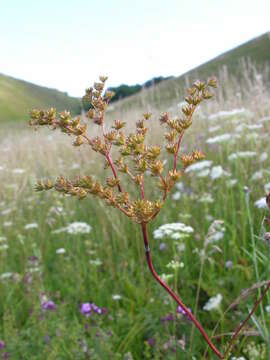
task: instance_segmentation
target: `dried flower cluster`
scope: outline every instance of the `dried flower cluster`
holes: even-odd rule
[[[177,169],[177,162],[181,143],[184,133],[192,125],[192,117],[197,106],[204,100],[212,98],[211,88],[216,87],[216,79],[212,78],[205,82],[196,81],[188,91],[182,111],[181,117],[171,118],[170,113],[165,113],[160,116],[160,123],[168,128],[164,136],[166,141],[165,149],[174,157],[173,168],[164,174],[163,161],[159,158],[162,150],[160,145],[149,146],[145,142],[148,131],[146,124],[150,121],[151,113],[145,113],[137,123],[135,132],[126,135],[123,130],[126,123],[116,119],[111,129],[105,130],[105,114],[110,100],[113,96],[112,92],[104,90],[107,77],[101,76],[100,82],[94,83],[93,87],[86,89],[85,99],[92,105],[86,116],[100,127],[102,135],[91,138],[87,135],[87,124],[82,122],[79,116],[72,120],[70,112],[65,111],[57,114],[56,110],[52,108],[46,111],[40,110],[32,110],[30,124],[35,127],[47,125],[52,129],[58,129],[74,138],[73,146],[89,145],[93,150],[105,157],[105,168],[111,168],[113,177],[107,177],[105,185],[90,176],[78,177],[72,180],[67,179],[61,176],[54,182],[47,180],[40,180],[35,187],[37,191],[54,189],[59,192],[83,199],[91,194],[105,201],[107,205],[115,207],[138,224],[146,224],[154,218],[160,211],[169,192],[182,175],[184,169],[195,162],[204,158],[204,154],[198,150],[194,150],[191,154],[185,154],[181,155],[182,171]],[[143,178],[146,171],[158,180],[157,186],[161,192],[160,198],[155,200],[145,199]],[[137,199],[131,199],[130,194],[122,190],[122,185],[118,173],[126,174],[141,192],[141,197]],[[111,156],[112,147],[118,147],[118,157],[113,160]]]

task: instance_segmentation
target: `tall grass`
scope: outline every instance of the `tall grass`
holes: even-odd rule
[[[96,156],[84,149],[75,152],[69,141],[57,133],[32,132],[24,127],[1,127],[0,178],[0,339],[7,345],[0,352],[0,358],[6,351],[12,359],[201,359],[206,346],[196,330],[190,343],[192,327],[187,319],[176,312],[176,307],[153,281],[146,267],[144,249],[139,229],[113,209],[108,208],[98,201],[88,200],[81,202],[52,193],[37,194],[32,190],[37,177],[54,177],[58,174],[91,174],[93,168],[103,173],[103,165]],[[254,202],[265,195],[264,186],[270,182],[270,160],[261,158],[263,153],[269,154],[268,136],[270,107],[262,114],[251,104],[245,111],[212,117],[202,113],[197,116],[193,129],[188,133],[183,144],[186,150],[194,143],[207,154],[207,159],[212,161],[209,174],[190,171],[183,177],[179,199],[173,194],[158,218],[150,225],[150,233],[162,224],[180,221],[195,228],[194,236],[179,241],[168,238],[155,240],[150,236],[153,259],[159,274],[173,274],[169,283],[197,315],[210,334],[223,311],[246,289],[259,282],[269,279],[269,245],[261,239],[261,226],[266,210],[256,208]],[[248,359],[254,359],[248,352],[250,342],[255,340],[254,348],[261,353],[261,359],[268,359],[270,314],[265,309],[270,303],[269,295],[232,352],[236,356],[244,355]],[[223,317],[215,334],[219,348],[226,344],[233,329],[246,315],[256,295],[254,291]],[[202,253],[209,227],[214,220],[222,220],[226,230],[223,238],[213,243],[207,252]],[[75,221],[86,222],[93,228],[89,234],[74,235],[55,231]],[[91,314],[89,318],[80,313],[80,305],[85,302],[92,302],[107,310],[103,315]],[[219,293],[223,296],[220,308],[207,312],[203,308],[208,299]],[[56,304],[55,311],[44,311],[40,302],[44,294]],[[229,160],[230,155],[241,151],[257,152],[253,157]],[[225,133],[231,134],[229,140],[210,144],[206,140]],[[213,167],[220,164],[225,172],[221,176],[213,180]],[[184,264],[180,268],[172,270],[166,266],[173,259]],[[137,115],[129,116],[127,125],[132,128]],[[156,139],[162,139],[152,119]],[[36,223],[38,227],[27,230],[24,225]],[[244,189],[246,185],[249,190],[248,208]],[[58,248],[65,248],[65,254],[56,254]],[[216,109],[224,110],[222,105],[215,104]],[[262,127],[252,130],[254,123]],[[210,352],[206,358],[215,359]]]

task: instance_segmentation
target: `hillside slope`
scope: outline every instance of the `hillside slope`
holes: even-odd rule
[[[163,108],[172,104],[172,102],[177,101],[182,98],[184,89],[186,85],[187,78],[192,81],[198,78],[205,79],[212,75],[219,76],[220,72],[225,65],[229,76],[240,80],[243,75],[243,68],[240,61],[244,59],[255,65],[257,70],[262,72],[265,67],[270,68],[270,32],[269,32],[251,40],[231,50],[226,52],[190,71],[177,77],[166,80],[152,88],[146,89],[134,95],[119,101],[112,105],[114,111],[128,111],[135,108],[143,107],[145,111],[145,106],[159,108]],[[270,71],[268,71],[268,81],[270,81]]]
[[[21,120],[27,119],[29,111],[32,107],[39,108],[56,107],[58,111],[68,109],[74,114],[80,113],[80,103],[79,99],[73,98],[62,92],[56,90],[43,87],[7,76],[0,74],[0,121]]]

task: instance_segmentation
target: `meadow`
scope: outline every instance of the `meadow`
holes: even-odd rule
[[[95,198],[81,201],[55,192],[38,193],[33,190],[38,178],[55,178],[62,174],[70,176],[90,174],[105,176],[103,160],[86,147],[73,148],[71,139],[58,132],[30,129],[27,123],[1,123],[0,133],[0,359],[123,359],[127,360],[156,359],[216,359],[208,349],[200,334],[159,285],[155,283],[147,267],[140,227]],[[244,89],[243,96],[236,96],[233,89],[224,101],[224,91],[208,106],[203,104],[195,115],[194,123],[185,136],[182,151],[190,151],[195,145],[205,152],[206,159],[187,168],[184,175],[176,185],[160,214],[150,225],[150,245],[156,270],[180,296],[205,327],[219,348],[224,348],[237,324],[243,320],[262,290],[264,282],[270,278],[269,262],[270,256],[269,238],[263,221],[269,212],[264,196],[270,191],[270,166],[269,149],[270,109],[269,94],[260,77],[256,84]],[[268,294],[233,349],[231,359],[270,359],[270,294]],[[163,131],[159,125],[158,114],[163,101],[160,93],[152,102],[136,105],[133,110],[122,110],[116,106],[108,112],[108,123],[119,116],[128,124],[127,129],[131,130],[144,111],[151,110],[154,116],[149,123],[155,142],[163,142]],[[175,114],[180,112],[181,98],[163,108]],[[180,230],[174,225],[161,228],[161,225],[183,223],[193,231]],[[163,153],[165,167],[170,163],[169,156]]]

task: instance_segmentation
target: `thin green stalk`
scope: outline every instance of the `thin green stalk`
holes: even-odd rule
[[[203,250],[203,254],[200,267],[200,271],[198,281],[198,283],[196,295],[194,312],[194,316],[197,317],[198,306],[200,291],[201,287],[202,277],[204,266],[206,258],[205,253],[206,247],[204,246]],[[190,344],[189,359],[191,358],[191,354],[193,342],[195,326],[193,323],[192,326],[190,340]]]
[[[253,260],[254,268],[255,270],[256,282],[259,282],[260,280],[258,265],[256,251],[256,245],[254,233],[254,228],[252,219],[250,211],[249,200],[249,195],[248,191],[245,191],[245,202],[247,211],[249,227],[250,231],[252,244]],[[266,325],[264,313],[263,305],[264,304],[260,303],[260,311],[264,329],[265,334],[266,332],[266,336],[267,338],[269,334]],[[256,298],[260,298],[262,293],[260,287],[258,290],[258,297]]]

